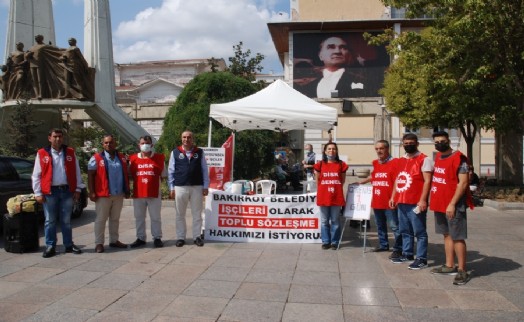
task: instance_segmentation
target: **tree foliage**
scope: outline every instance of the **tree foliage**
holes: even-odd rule
[[[396,112],[407,126],[438,126],[452,128],[459,127],[469,146],[473,143],[477,128],[493,129],[499,132],[514,132],[517,136],[522,135],[524,108],[524,5],[522,1],[491,0],[472,0],[468,1],[452,0],[383,0],[385,4],[395,7],[406,7],[408,16],[415,17],[424,15],[435,17],[422,33],[406,32],[400,35],[393,35],[393,31],[388,31],[379,37],[373,38],[372,42],[390,41],[389,50],[396,58],[386,75],[383,93],[387,100],[388,108]],[[517,181],[522,182],[522,150],[512,152],[520,157],[520,161],[514,162],[511,174]]]
[[[7,122],[7,131],[4,131],[4,134],[7,138],[6,143],[3,144],[2,149],[4,154],[26,158],[30,156],[34,156],[36,149],[32,144],[34,142],[35,138],[34,130],[44,122],[33,120],[33,106],[28,98],[24,98],[16,102],[18,103],[14,106]]]
[[[237,45],[233,46],[235,57],[229,57],[230,64],[229,70],[232,74],[246,79],[250,81],[255,81],[255,76],[257,72],[261,72],[263,68],[261,63],[265,57],[262,54],[258,53],[254,57],[250,57],[251,55],[251,50],[249,49],[244,52],[242,47],[244,42],[240,41]]]
[[[257,86],[243,78],[235,76],[228,72],[212,72],[199,75],[186,85],[174,104],[166,115],[162,135],[156,145],[156,150],[168,155],[173,148],[181,144],[181,133],[187,129],[194,133],[195,143],[200,146],[207,146],[210,104],[219,103],[229,102],[247,96],[256,92]],[[251,179],[260,175],[261,171],[266,171],[272,165],[273,159],[272,151],[274,147],[275,137],[274,132],[262,130],[252,131],[240,131],[236,135],[236,140],[234,164],[234,171],[235,179]],[[231,133],[230,129],[224,127],[213,119],[212,124],[212,147],[220,147]]]

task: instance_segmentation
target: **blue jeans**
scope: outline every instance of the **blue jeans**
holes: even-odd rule
[[[388,233],[388,225],[393,233],[395,242],[393,248],[393,249],[400,252],[402,249],[402,236],[399,231],[399,221],[398,214],[396,209],[373,209],[374,211],[375,221],[377,228],[378,237],[380,245],[380,248],[386,249],[389,248]]]
[[[72,236],[72,229],[70,220],[73,207],[73,194],[66,188],[51,187],[51,194],[44,195],[45,199],[43,206],[45,217],[44,231],[45,233],[45,241],[46,245],[55,247],[57,242],[56,233],[56,227],[57,221],[60,221],[63,240],[63,244],[65,247],[69,247],[73,245]]]
[[[323,244],[333,244],[338,245],[340,237],[340,225],[339,218],[341,210],[341,206],[320,206],[321,220],[321,238]]]
[[[416,205],[408,204],[397,204],[400,227],[400,232],[402,235],[402,245],[403,243],[402,251],[405,256],[414,256],[414,239],[416,236],[417,242],[416,258],[423,259],[427,259],[428,235],[426,229],[426,211],[416,214],[412,211],[416,208]]]

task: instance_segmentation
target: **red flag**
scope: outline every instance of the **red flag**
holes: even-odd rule
[[[225,183],[231,180],[231,176],[233,156],[233,148],[234,138],[233,133],[224,143],[221,147],[225,149],[225,167],[210,167],[209,170],[210,183],[209,188],[223,190],[224,183]]]

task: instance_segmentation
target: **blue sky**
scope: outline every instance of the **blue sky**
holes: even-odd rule
[[[233,46],[243,41],[245,49],[251,49],[252,53],[260,52],[266,56],[264,63],[264,72],[282,74],[282,67],[279,61],[267,27],[267,22],[289,21],[289,0],[110,0],[114,54],[115,63],[130,63],[142,61],[217,57],[226,59],[233,55]],[[77,37],[79,46],[83,49],[83,22],[84,0],[53,0],[53,7],[57,47],[67,47],[67,38]],[[3,62],[9,4],[9,0],[0,0],[0,42]]]

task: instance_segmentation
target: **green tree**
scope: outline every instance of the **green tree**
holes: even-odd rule
[[[7,122],[7,131],[4,131],[4,134],[7,138],[6,143],[4,143],[2,149],[5,154],[26,158],[35,154],[36,148],[30,143],[34,142],[35,137],[34,130],[44,122],[40,121],[34,121],[32,117],[33,113],[33,106],[28,98],[24,98],[17,101],[17,104],[12,108],[11,113]]]
[[[383,93],[388,101],[388,107],[397,113],[406,125],[454,127],[459,127],[469,145],[473,142],[478,128],[493,129],[497,131],[497,175],[500,180],[522,184],[522,130],[524,123],[524,23],[524,4],[519,1],[491,0],[454,1],[432,0],[384,0],[384,4],[396,7],[406,7],[408,16],[413,17],[427,15],[435,18],[427,29],[419,34],[408,32],[393,38],[391,32],[374,41],[389,39],[390,43],[389,49],[397,58],[386,75]]]
[[[169,155],[172,149],[181,144],[181,133],[188,128],[194,133],[196,145],[207,146],[210,104],[219,103],[229,102],[253,94],[257,89],[255,85],[243,78],[235,76],[228,72],[211,72],[199,75],[186,85],[171,108],[166,115],[162,135],[156,145],[156,150]],[[273,164],[273,151],[276,134],[270,131],[260,130],[239,131],[236,135],[236,141],[234,163],[234,173],[235,179],[251,179],[260,175],[262,171],[267,171]],[[224,127],[213,119],[212,124],[212,147],[220,147],[231,133],[230,129]]]
[[[258,53],[254,57],[250,57],[251,55],[251,50],[249,49],[244,52],[242,47],[244,42],[240,41],[237,45],[233,46],[235,57],[229,57],[230,64],[229,70],[232,74],[246,79],[250,81],[255,81],[255,76],[257,72],[261,72],[263,68],[261,63],[265,57],[262,54]]]

